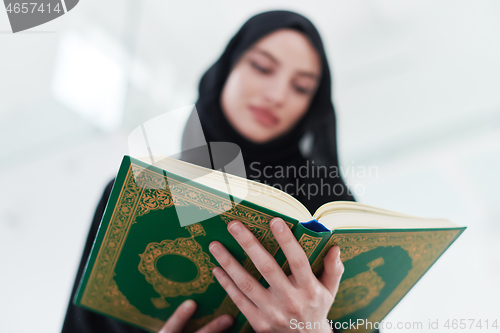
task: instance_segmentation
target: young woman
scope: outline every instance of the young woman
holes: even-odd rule
[[[317,166],[338,167],[334,110],[331,100],[331,77],[320,35],[310,21],[298,14],[285,11],[273,11],[257,15],[248,20],[232,39],[219,59],[202,77],[199,88],[199,98],[196,105],[206,142],[233,142],[240,147],[245,164],[247,177],[279,188],[298,198],[312,213],[323,203],[336,200],[353,200],[341,178],[335,173],[317,175]],[[338,247],[332,248],[325,259],[325,271],[318,280],[312,272],[304,252],[282,220],[278,218],[271,220],[271,229],[289,261],[292,275],[286,276],[271,256],[241,222],[233,221],[228,225],[228,229],[252,260],[271,287],[265,289],[240,266],[222,244],[213,241],[209,249],[221,266],[213,270],[214,275],[257,332],[276,332],[293,331],[290,326],[290,319],[305,322],[316,322],[324,320],[334,300],[343,270]],[[62,332],[143,332],[138,329],[75,306],[70,303]],[[180,332],[196,307],[193,301],[185,301],[167,322],[161,332]],[[77,277],[79,281],[112,187],[111,182],[107,187],[97,209]],[[230,315],[222,315],[203,327],[199,332],[220,332],[233,324]],[[183,146],[188,146],[196,131],[191,131],[192,121],[188,121],[183,137]],[[180,158],[197,164],[196,157],[185,155]]]

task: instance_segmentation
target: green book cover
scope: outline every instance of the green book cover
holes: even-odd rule
[[[345,269],[336,299],[328,318],[341,324],[361,318],[374,322],[380,322],[460,234],[466,228],[428,229],[355,229],[318,232],[307,229],[298,220],[243,200],[236,205],[227,194],[152,166],[125,155],[115,182],[74,302],[78,305],[156,333],[180,304],[187,299],[193,299],[198,305],[196,312],[186,327],[186,332],[194,331],[218,316],[227,313],[236,318],[230,332],[251,332],[252,328],[211,273],[218,264],[207,248],[214,239],[220,241],[247,270],[265,286],[266,282],[228,231],[227,224],[233,220],[239,220],[249,228],[285,271],[289,272],[288,264],[269,227],[270,220],[277,216],[283,218],[294,233],[307,255],[315,273],[320,274],[322,270],[322,260],[331,246],[339,244]],[[202,214],[205,220],[181,228],[178,215],[198,217]]]

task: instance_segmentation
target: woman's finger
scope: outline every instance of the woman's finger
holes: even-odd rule
[[[288,278],[271,254],[267,251],[255,236],[239,221],[232,221],[228,226],[228,230],[240,245],[252,261],[257,269],[259,271],[270,286],[277,290],[289,290],[292,286]],[[233,277],[230,272],[226,270],[231,277]]]
[[[195,332],[198,333],[218,333],[223,331],[228,328],[232,325],[234,320],[233,319],[230,315],[226,314],[225,314],[214,319],[200,329]]]
[[[228,274],[221,267],[216,267],[213,269],[213,273],[217,280],[227,293],[231,299],[246,318],[258,318],[259,314],[259,310],[255,304],[242,292]]]
[[[266,289],[249,273],[244,269],[241,265],[220,242],[215,241],[210,244],[209,249],[212,254],[227,274],[235,283],[239,290],[255,304],[261,304],[266,301],[268,297]]]
[[[280,218],[274,218],[270,223],[273,234],[287,258],[294,280],[298,286],[305,287],[315,281],[315,277],[311,270],[309,261],[304,251],[293,234],[284,221]]]
[[[187,300],[182,303],[170,317],[162,328],[158,333],[176,333],[181,332],[183,328],[186,324],[191,316],[194,314],[196,307],[196,303],[192,300]]]
[[[334,298],[338,290],[341,278],[344,271],[344,267],[342,262],[340,258],[340,248],[337,246],[333,246],[328,252],[324,259],[324,271],[320,278],[320,282],[333,294]]]

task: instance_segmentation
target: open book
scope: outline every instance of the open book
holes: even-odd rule
[[[186,330],[193,331],[221,314],[228,313],[236,318],[231,332],[252,331],[250,326],[211,273],[217,262],[208,250],[209,243],[218,239],[252,275],[267,287],[266,282],[237,243],[227,231],[227,224],[233,220],[240,220],[251,230],[284,270],[289,273],[287,260],[271,233],[268,222],[277,215],[285,220],[308,256],[313,272],[321,275],[323,258],[333,245],[339,245],[345,270],[335,301],[328,315],[333,327],[352,329],[348,322],[358,321],[355,332],[368,332],[374,329],[367,324],[380,322],[395,306],[464,230],[446,219],[420,218],[351,202],[333,202],[325,204],[312,214],[295,198],[273,187],[170,158],[160,158],[152,166],[148,157],[140,160],[125,155],[114,185],[75,300],[76,304],[151,331],[158,331],[180,303],[189,298],[198,302],[198,308]]]
[[[161,157],[156,159],[155,165],[177,175],[222,192],[228,193],[237,198],[243,198],[252,203],[286,215],[303,222],[316,220],[331,230],[343,228],[395,228],[399,229],[416,228],[453,228],[458,226],[446,219],[421,218],[352,202],[332,202],[322,205],[316,212],[312,213],[299,201],[285,192],[268,185],[221,172],[217,170],[208,170],[203,167],[168,157]],[[148,156],[139,159],[147,163],[152,162]]]

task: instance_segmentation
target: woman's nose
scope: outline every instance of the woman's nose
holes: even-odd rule
[[[288,89],[288,80],[278,77],[277,76],[274,80],[270,80],[269,84],[264,88],[264,92],[266,99],[274,104],[278,105],[282,105],[286,101]]]

